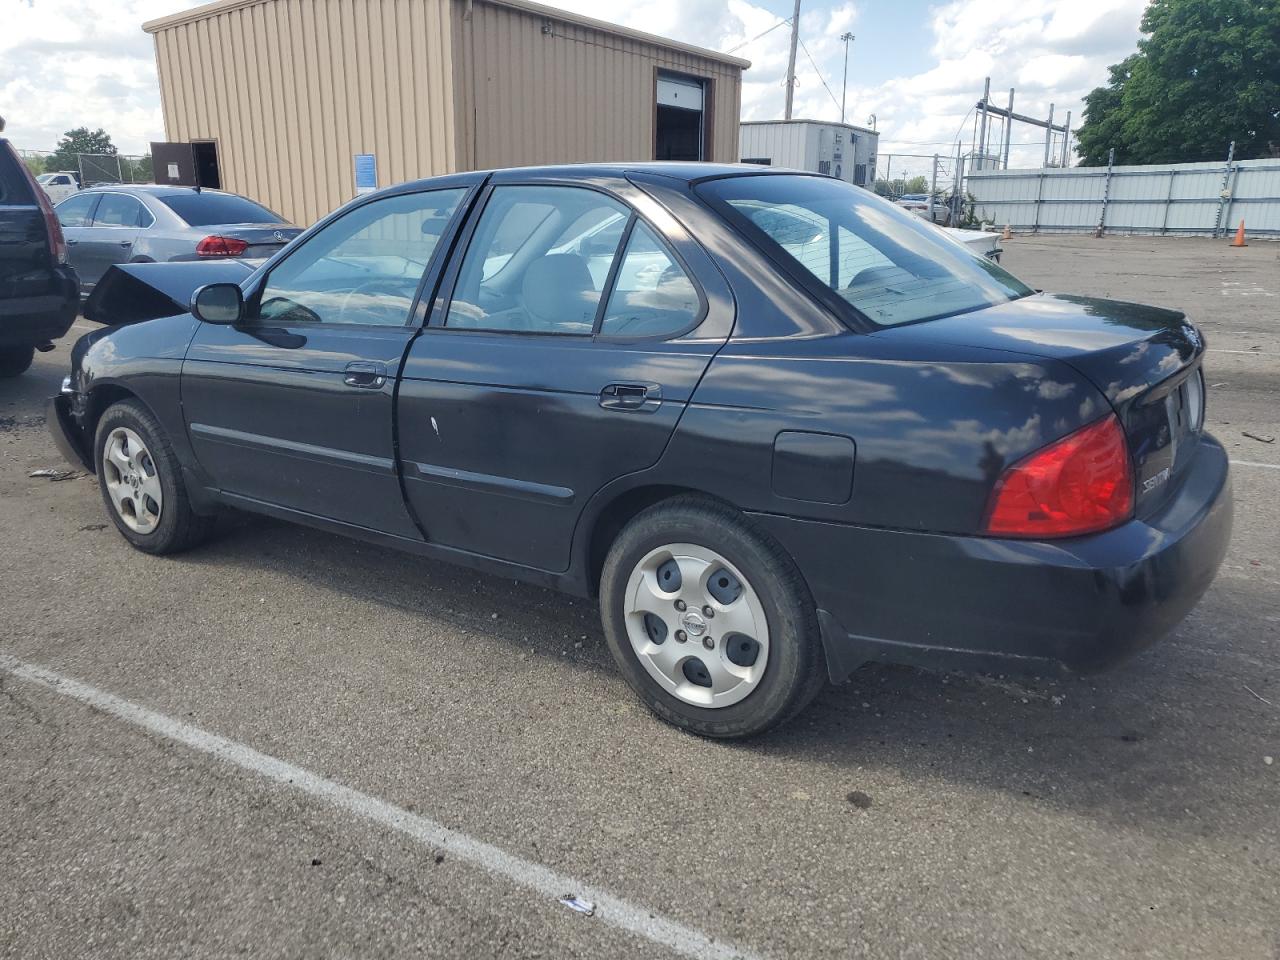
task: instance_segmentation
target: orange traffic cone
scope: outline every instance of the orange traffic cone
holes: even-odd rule
[[[1011,227],[1007,222],[1001,237],[1002,241],[1007,241],[1013,238]]]
[[[1246,247],[1245,234],[1245,221],[1242,218],[1230,247]]]

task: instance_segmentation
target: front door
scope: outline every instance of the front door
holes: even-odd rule
[[[409,351],[400,393],[399,440],[406,494],[431,542],[546,570],[566,570],[575,526],[586,502],[610,481],[653,465],[659,459],[703,371],[729,334],[733,313],[722,279],[677,223],[649,198],[623,181],[604,190],[554,183],[504,183],[490,189],[461,256],[450,268],[430,324]]]
[[[412,314],[421,283],[432,281],[461,205],[479,177],[454,177],[449,188],[381,196],[343,212],[301,242],[246,292],[246,320],[238,326],[201,325],[189,347],[182,374],[182,400],[193,450],[213,485],[234,501],[271,505],[384,533],[422,539],[403,504],[394,458],[393,405],[396,378],[407,346],[419,329]]]

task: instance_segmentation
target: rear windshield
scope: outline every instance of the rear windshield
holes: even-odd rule
[[[257,203],[233,194],[194,193],[163,195],[158,198],[190,226],[251,223],[273,224],[284,222],[280,216]]]
[[[736,176],[699,185],[698,192],[724,213],[751,241],[798,269],[802,278],[822,283],[861,314],[879,326],[892,326],[962,313],[1006,302],[1034,292],[993,262],[977,254],[932,225],[865,190],[832,178],[794,175]]]

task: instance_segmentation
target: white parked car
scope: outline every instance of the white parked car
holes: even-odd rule
[[[995,232],[947,227],[941,227],[942,230],[968,247],[976,253],[998,263],[1002,252],[1000,244],[1001,235]]]
[[[36,181],[50,198],[51,202],[55,204],[80,190],[79,177],[77,173],[69,171],[46,172],[36,177]]]

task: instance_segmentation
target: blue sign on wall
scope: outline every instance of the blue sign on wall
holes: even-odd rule
[[[354,158],[355,185],[357,194],[369,193],[377,189],[377,177],[376,158],[374,154],[357,154]]]

